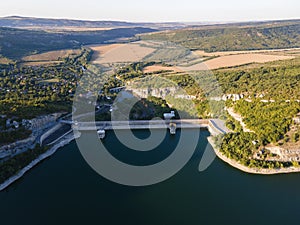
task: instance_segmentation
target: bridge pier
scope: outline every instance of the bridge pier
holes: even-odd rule
[[[169,126],[170,133],[171,135],[175,135],[176,133],[176,123],[170,123]]]

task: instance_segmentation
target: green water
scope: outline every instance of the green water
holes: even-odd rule
[[[22,178],[0,194],[0,225],[35,225],[62,224],[83,225],[87,224],[112,225],[118,224],[127,225],[211,225],[221,224],[228,225],[240,225],[295,224],[299,224],[298,211],[300,207],[300,174],[277,175],[271,176],[249,175],[232,168],[218,159],[205,171],[200,173],[197,168],[207,142],[208,132],[202,132],[198,147],[192,159],[180,172],[165,182],[146,187],[129,187],[113,183],[103,178],[93,171],[82,158],[74,142],[63,148],[50,158],[41,163]],[[123,148],[112,133],[108,133],[105,143],[112,149],[112,155],[119,156],[125,160],[136,156],[126,157]],[[169,154],[169,150],[178,138],[179,134],[172,138],[168,136],[156,152],[152,155],[146,155],[157,159],[163,159]],[[137,136],[147,136],[147,131],[136,131]]]

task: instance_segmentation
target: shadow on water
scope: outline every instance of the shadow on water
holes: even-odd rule
[[[113,183],[103,178],[94,172],[82,158],[74,142],[64,147],[54,155],[40,164],[28,173],[20,180],[4,191],[0,193],[1,224],[8,225],[31,224],[47,225],[54,224],[99,224],[112,225],[116,224],[145,225],[175,225],[179,224],[200,225],[221,224],[242,225],[288,224],[298,224],[298,208],[300,201],[300,174],[293,174],[269,176],[250,175],[239,171],[216,159],[206,171],[200,173],[197,169],[207,142],[208,132],[201,132],[200,140],[196,151],[189,163],[178,173],[168,180],[158,184],[146,187],[129,187]],[[145,156],[121,155],[117,151],[122,148],[113,135],[108,134],[105,143],[113,146],[111,152],[125,161],[143,157],[146,161],[148,156],[151,160],[146,163],[151,163],[153,159],[163,159],[171,153],[170,146],[177,141],[177,135],[173,137],[168,136],[159,148]],[[139,137],[143,137],[143,131],[137,131]],[[143,161],[136,160],[137,165]]]

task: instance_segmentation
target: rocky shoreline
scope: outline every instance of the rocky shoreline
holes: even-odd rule
[[[215,154],[223,161],[233,167],[247,173],[252,174],[269,175],[280,174],[293,173],[300,172],[300,167],[294,167],[275,169],[269,169],[255,168],[251,168],[243,165],[239,163],[235,160],[229,158],[224,155],[220,152],[218,148],[215,144],[211,135],[209,138],[208,136],[208,141],[211,145],[214,150]]]

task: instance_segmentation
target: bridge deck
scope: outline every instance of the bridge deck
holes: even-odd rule
[[[190,129],[197,128],[208,128],[212,135],[225,134],[231,131],[225,126],[225,121],[218,119],[184,119],[180,120],[146,120],[124,121],[108,121],[86,122],[79,122],[73,123],[73,121],[59,121],[63,123],[69,122],[73,124],[73,129],[80,131],[90,131],[98,129],[108,130],[112,130],[114,129],[118,130],[133,129],[161,129],[170,128],[170,123],[176,124],[176,128]]]
[[[170,121],[160,120],[153,120],[147,121],[143,120],[141,121],[118,121],[88,122],[78,122],[75,129],[79,130],[80,131],[84,131],[99,129],[109,130],[116,129],[158,129],[169,128],[169,126],[170,122],[171,122],[176,124],[176,128],[191,128],[189,129],[196,128],[207,128],[208,126],[208,120],[174,120]]]

